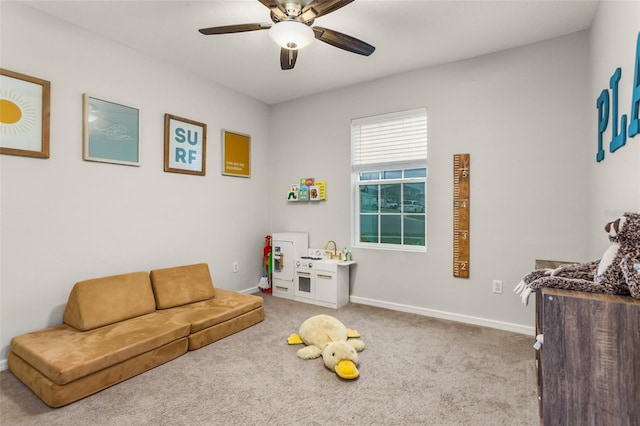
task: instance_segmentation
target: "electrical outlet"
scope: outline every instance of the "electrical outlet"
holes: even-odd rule
[[[493,280],[493,293],[498,294],[502,294],[503,290],[503,282],[500,280]]]
[[[239,262],[237,261],[236,260],[233,264],[233,272],[235,273],[239,272]]]

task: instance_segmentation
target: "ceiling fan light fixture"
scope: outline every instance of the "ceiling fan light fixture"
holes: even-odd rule
[[[273,25],[269,31],[270,38],[280,46],[286,49],[295,50],[303,48],[310,44],[314,40],[315,36],[313,31],[309,26],[297,21],[282,21]]]

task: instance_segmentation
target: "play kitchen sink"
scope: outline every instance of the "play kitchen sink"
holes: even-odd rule
[[[349,267],[355,261],[345,261],[343,252],[338,252],[335,242],[331,241],[322,249],[308,249],[308,255],[296,259],[294,291],[294,299],[300,301],[332,308],[339,308],[349,302]]]
[[[331,240],[326,243],[323,249],[316,249],[312,248],[308,249],[308,256],[304,257],[307,259],[314,260],[319,263],[338,263],[342,262],[351,261],[351,252],[346,248],[342,251],[338,251],[335,241]]]
[[[323,258],[317,262],[318,267],[322,267],[322,266],[326,267],[326,265],[336,265],[343,262],[341,259],[329,259]]]

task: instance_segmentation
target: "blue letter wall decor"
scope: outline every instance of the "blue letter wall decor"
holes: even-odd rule
[[[633,82],[632,101],[628,132],[629,138],[633,137],[639,133],[640,133],[640,120],[639,116],[640,102],[640,32],[638,35],[636,51],[635,69]]]
[[[627,140],[627,135],[630,139],[640,133],[640,120],[639,116],[640,102],[640,33],[638,33],[635,56],[634,67],[634,77],[632,86],[631,107],[628,128],[627,125],[627,115],[623,114],[619,118],[619,83],[622,76],[622,70],[619,66],[610,78],[609,87],[611,90],[611,101],[608,89],[604,89],[596,101],[598,130],[597,152],[596,161],[599,162],[605,158],[605,152],[603,148],[603,135],[608,126],[609,120],[609,111],[611,111],[612,127],[612,131],[611,140],[609,144],[609,151],[612,153],[625,145]]]

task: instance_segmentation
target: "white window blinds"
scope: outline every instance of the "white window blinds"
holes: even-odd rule
[[[352,153],[352,169],[357,172],[363,171],[386,170],[391,168],[426,167],[427,151],[427,117],[425,108],[418,109],[357,119],[352,120],[351,127]]]

